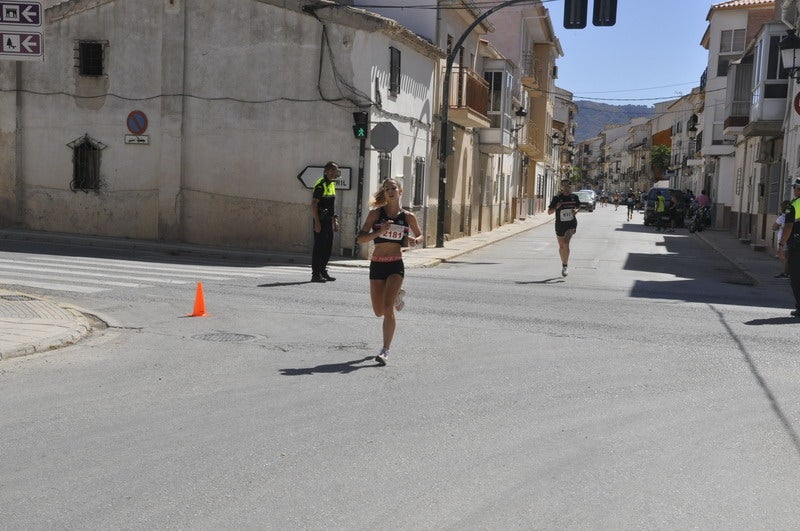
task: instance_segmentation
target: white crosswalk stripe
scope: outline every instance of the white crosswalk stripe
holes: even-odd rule
[[[26,286],[44,289],[90,294],[120,288],[146,289],[164,285],[180,285],[198,282],[209,282],[252,279],[257,284],[285,281],[292,279],[301,282],[310,279],[310,267],[306,265],[295,265],[240,267],[220,265],[196,265],[180,263],[136,261],[120,259],[34,255],[17,256],[9,254],[0,254],[0,284]]]

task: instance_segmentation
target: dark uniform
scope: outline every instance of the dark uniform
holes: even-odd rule
[[[332,251],[334,233],[335,201],[335,181],[328,181],[324,176],[315,183],[313,190],[313,198],[318,200],[317,206],[321,229],[319,233],[314,232],[314,244],[312,254],[312,278],[328,278],[327,267]]]
[[[792,224],[791,229],[791,233],[786,241],[787,248],[786,253],[790,282],[795,300],[795,311],[793,315],[800,317],[800,282],[800,218],[800,198],[795,198],[785,211],[785,225]]]

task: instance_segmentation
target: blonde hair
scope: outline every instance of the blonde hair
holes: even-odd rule
[[[386,205],[387,201],[385,195],[385,188],[386,184],[391,182],[396,185],[400,194],[402,194],[402,186],[401,182],[397,179],[393,178],[388,178],[383,181],[379,190],[374,194],[369,203],[371,207],[376,208],[382,207]]]

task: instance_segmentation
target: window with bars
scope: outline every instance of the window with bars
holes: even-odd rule
[[[390,84],[389,91],[392,96],[396,96],[400,92],[401,76],[401,53],[399,49],[390,46]]]
[[[100,156],[102,149],[106,146],[101,143],[94,141],[87,135],[69,144],[73,152],[73,172],[72,181],[70,186],[73,191],[99,191],[100,187]]]
[[[104,75],[104,43],[99,41],[80,41],[78,44],[78,67],[80,75],[85,76],[100,76]]]
[[[381,152],[378,157],[378,175],[379,183],[382,183],[386,179],[391,177],[391,154],[386,152]]]
[[[421,157],[416,157],[414,165],[414,191],[412,200],[413,206],[419,206],[423,205],[425,172],[425,158]]]

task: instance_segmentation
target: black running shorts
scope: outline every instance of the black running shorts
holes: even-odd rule
[[[577,222],[576,220],[572,222],[560,223],[556,222],[555,227],[556,235],[560,237],[565,236],[568,230],[577,230]]]
[[[387,262],[371,261],[370,266],[370,271],[369,276],[370,280],[386,280],[390,275],[397,274],[404,278],[404,262],[400,259],[395,261]]]

